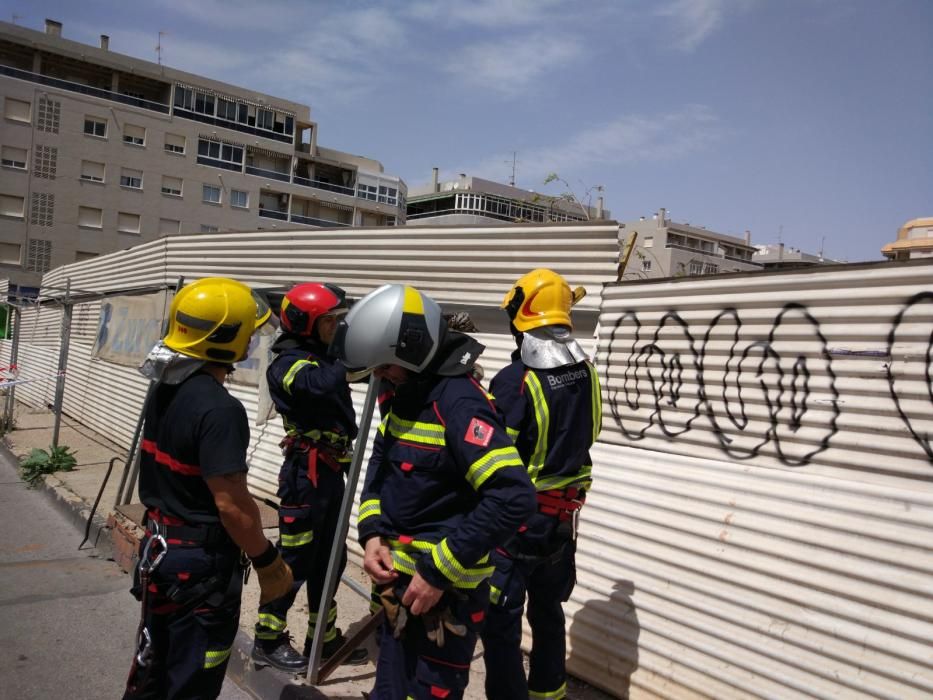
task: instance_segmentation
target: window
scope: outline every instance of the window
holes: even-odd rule
[[[705,268],[705,274],[715,274],[719,272],[719,265],[711,263],[706,263]]]
[[[3,167],[22,169],[26,169],[26,163],[27,153],[26,149],[3,145],[0,151],[0,161]]]
[[[189,89],[176,86],[175,90],[174,103],[175,107],[187,110],[192,110],[194,102],[194,92]]]
[[[230,197],[230,203],[232,207],[248,208],[248,193],[244,191],[231,190]]]
[[[21,196],[4,195],[0,193],[0,216],[22,219],[24,218],[24,212],[25,198]]]
[[[50,269],[52,244],[50,240],[34,239],[29,239],[27,246],[27,251],[24,269],[28,271],[44,273]]]
[[[177,235],[180,231],[180,221],[169,219],[159,219],[159,236],[172,235]]]
[[[194,111],[200,113],[208,115],[214,115],[214,96],[199,92],[195,92],[195,96]]]
[[[80,179],[88,181],[101,183],[105,181],[105,163],[83,160],[81,164],[81,172]]]
[[[642,246],[645,248],[649,248],[653,247],[653,236],[648,236],[643,239]]]
[[[54,100],[47,97],[40,97],[37,104],[38,106],[36,127],[38,131],[58,134],[60,127],[61,103],[59,100]]]
[[[697,275],[701,275],[703,272],[703,263],[700,261],[694,261],[689,262],[688,274],[692,276]]]
[[[85,117],[84,126],[84,134],[102,138],[106,138],[107,121],[93,117]]]
[[[38,178],[52,180],[56,179],[57,167],[57,158],[58,148],[53,146],[37,145],[34,147],[33,162],[33,175]]]
[[[4,117],[10,120],[28,123],[31,121],[31,103],[29,102],[7,97],[4,100]]]
[[[236,121],[237,107],[236,103],[226,99],[218,97],[217,104],[217,117],[232,121]]]
[[[168,176],[163,176],[162,178],[161,193],[166,195],[175,196],[182,196],[182,189],[183,181],[179,178]]]
[[[166,152],[183,155],[185,153],[186,139],[184,136],[166,133],[165,135],[164,148]]]
[[[8,243],[0,243],[0,263],[19,265],[20,263],[21,251],[22,249],[20,244]]]
[[[102,229],[102,210],[97,208],[79,206],[78,213],[78,227]]]
[[[139,146],[144,146],[146,129],[145,128],[129,124],[124,124],[123,135],[123,142],[129,144]]]
[[[274,120],[274,112],[270,110],[259,108],[257,112],[256,126],[268,130],[273,130]]]
[[[140,215],[131,213],[119,212],[118,215],[118,231],[125,233],[140,233]]]
[[[212,233],[220,231],[217,226],[207,225],[202,224],[200,227],[200,233]]]
[[[642,259],[642,270],[645,271],[650,271],[652,268],[652,261],[648,259],[644,259],[643,261]]]
[[[121,187],[137,189],[142,189],[142,181],[143,173],[141,171],[124,168],[121,171],[120,183]]]
[[[219,187],[204,184],[202,187],[202,201],[206,203],[210,203],[221,204],[221,191]]]
[[[50,227],[54,225],[55,193],[49,193],[33,192],[31,196],[31,202],[30,223],[37,226]]]
[[[242,170],[244,151],[243,147],[199,138],[197,163],[238,171]]]
[[[363,184],[358,184],[357,189],[357,196],[360,198],[369,199],[376,202],[377,196],[377,187]]]

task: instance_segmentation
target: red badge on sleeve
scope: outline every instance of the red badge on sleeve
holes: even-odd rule
[[[466,442],[483,447],[488,446],[494,433],[494,428],[486,422],[474,417],[471,421],[468,427],[464,438]]]

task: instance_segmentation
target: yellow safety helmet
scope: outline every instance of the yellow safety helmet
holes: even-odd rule
[[[205,278],[187,285],[177,292],[170,306],[168,330],[163,342],[167,347],[182,354],[211,362],[232,363],[240,361],[247,356],[251,335],[270,318],[271,312],[268,304],[245,284],[229,278]]]
[[[562,325],[572,328],[570,313],[571,307],[586,295],[582,286],[572,290],[562,276],[550,269],[540,268],[528,273],[519,279],[505,296],[500,307],[506,310],[512,323],[518,331],[525,332],[534,328],[555,325]]]

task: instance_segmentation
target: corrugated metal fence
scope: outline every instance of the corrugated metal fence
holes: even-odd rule
[[[603,381],[604,431],[594,451],[595,484],[582,515],[577,588],[567,606],[570,670],[620,697],[922,697],[932,693],[933,559],[929,544],[933,513],[931,354],[933,264],[846,266],[802,272],[749,274],[614,285],[618,230],[604,225],[275,232],[179,237],[57,270],[43,280],[50,287],[102,292],[174,283],[179,276],[226,275],[269,286],[316,278],[334,281],[356,296],[387,280],[411,282],[448,306],[496,307],[509,283],[534,266],[552,266],[591,292],[581,309],[599,311],[598,364]],[[91,358],[98,301],[76,306],[75,317],[87,319],[72,339],[64,406],[68,414],[124,444],[128,443],[146,384],[134,370]],[[282,426],[275,418],[260,425],[257,387],[232,385],[254,423],[250,460],[253,490],[273,494]],[[23,311],[21,373],[55,374],[60,310]],[[513,341],[492,326],[477,336],[488,348],[482,359],[488,378],[506,363]],[[17,396],[31,403],[48,404],[55,381],[22,385]]]

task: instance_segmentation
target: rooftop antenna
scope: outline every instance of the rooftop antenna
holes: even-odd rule
[[[156,47],[158,64],[160,67],[162,64],[162,42],[161,42],[163,35],[167,34],[167,32],[159,30],[158,35],[158,42]]]
[[[22,16],[15,13],[12,13],[11,18],[12,16],[12,24],[16,24],[18,19],[22,18]]]
[[[517,155],[517,151],[513,151],[513,158],[509,161],[503,161],[507,164],[511,164],[511,175],[509,185],[513,187],[515,186],[516,175]]]
[[[779,225],[778,237],[778,241],[779,243],[783,242],[782,238],[783,234],[783,224]]]

